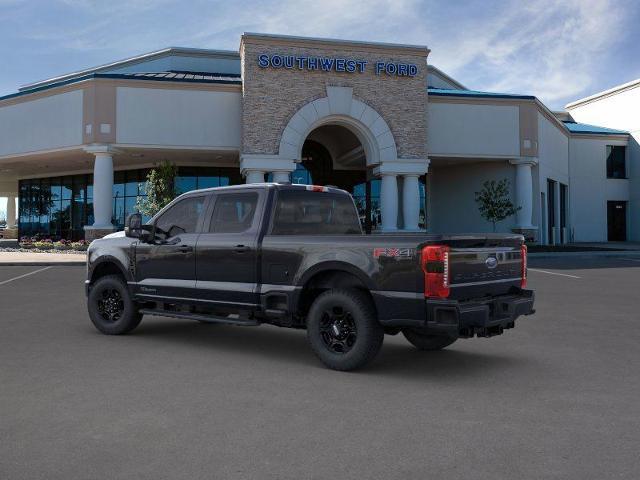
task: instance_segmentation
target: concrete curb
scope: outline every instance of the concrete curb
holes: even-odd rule
[[[51,261],[48,262],[44,261],[13,261],[11,262],[0,262],[0,268],[3,266],[82,266],[86,265],[86,262],[74,261],[57,261],[59,262]]]
[[[574,257],[638,257],[640,260],[640,250],[626,250],[624,251],[594,251],[572,252],[540,252],[528,253],[528,258],[551,258]]]

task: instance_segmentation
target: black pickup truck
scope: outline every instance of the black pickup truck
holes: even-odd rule
[[[534,292],[527,290],[526,248],[520,235],[363,234],[353,198],[345,191],[329,187],[281,184],[254,184],[193,191],[178,197],[144,225],[139,214],[128,216],[125,230],[90,243],[86,287],[89,316],[98,330],[106,334],[124,334],[136,328],[144,314],[186,318],[198,321],[238,325],[272,325],[307,329],[308,342],[323,364],[338,370],[352,370],[372,360],[380,349],[385,335],[402,333],[408,341],[423,351],[444,348],[460,338],[494,336],[513,326],[519,316],[533,313]]]

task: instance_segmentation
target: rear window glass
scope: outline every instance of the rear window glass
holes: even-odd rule
[[[353,202],[350,196],[342,194],[323,192],[311,192],[304,190],[280,190],[278,197],[272,231],[273,235],[324,234],[361,234],[360,222]]]

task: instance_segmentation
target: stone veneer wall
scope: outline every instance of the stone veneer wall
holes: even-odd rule
[[[326,97],[326,86],[341,86],[352,87],[354,98],[361,100],[379,113],[388,124],[395,139],[399,158],[427,159],[426,142],[426,119],[427,97],[426,82],[427,68],[426,55],[408,54],[405,49],[399,48],[392,50],[388,47],[380,50],[366,48],[356,45],[342,45],[297,46],[293,44],[274,43],[268,40],[252,37],[244,37],[241,47],[243,86],[242,139],[242,154],[277,154],[282,133],[292,115],[306,104],[316,99]],[[258,64],[258,54],[336,57],[368,61],[365,73],[351,73],[316,71],[280,68],[261,68]],[[415,77],[401,77],[375,74],[376,61],[417,64],[419,70]]]

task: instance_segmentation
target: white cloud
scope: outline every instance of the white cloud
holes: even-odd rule
[[[603,0],[567,0],[560,2],[547,0],[525,4],[517,2],[506,5],[497,19],[480,21],[464,26],[465,32],[461,39],[448,44],[439,38],[435,41],[433,60],[444,69],[460,76],[462,81],[472,88],[509,92],[530,93],[537,95],[544,101],[557,106],[569,98],[576,98],[590,89],[594,83],[598,59],[624,36],[627,9],[622,7],[619,2]]]
[[[58,74],[88,64],[76,65],[91,58],[91,62],[101,63],[171,45],[237,49],[241,32],[246,31],[404,43],[427,44],[432,50],[429,61],[470,87],[479,89],[534,94],[557,107],[564,101],[590,93],[607,70],[597,64],[617,42],[633,34],[635,25],[627,25],[638,7],[630,0],[540,0],[536,1],[500,0],[489,2],[442,0],[264,0],[246,1],[174,0],[57,0],[41,11],[36,8],[26,12],[28,3],[21,2],[21,19],[14,18],[13,23],[23,23],[31,28],[22,30],[22,38],[39,44],[38,52],[63,57],[69,53],[71,62],[61,61],[59,71],[36,75]],[[2,5],[11,0],[0,0]]]

